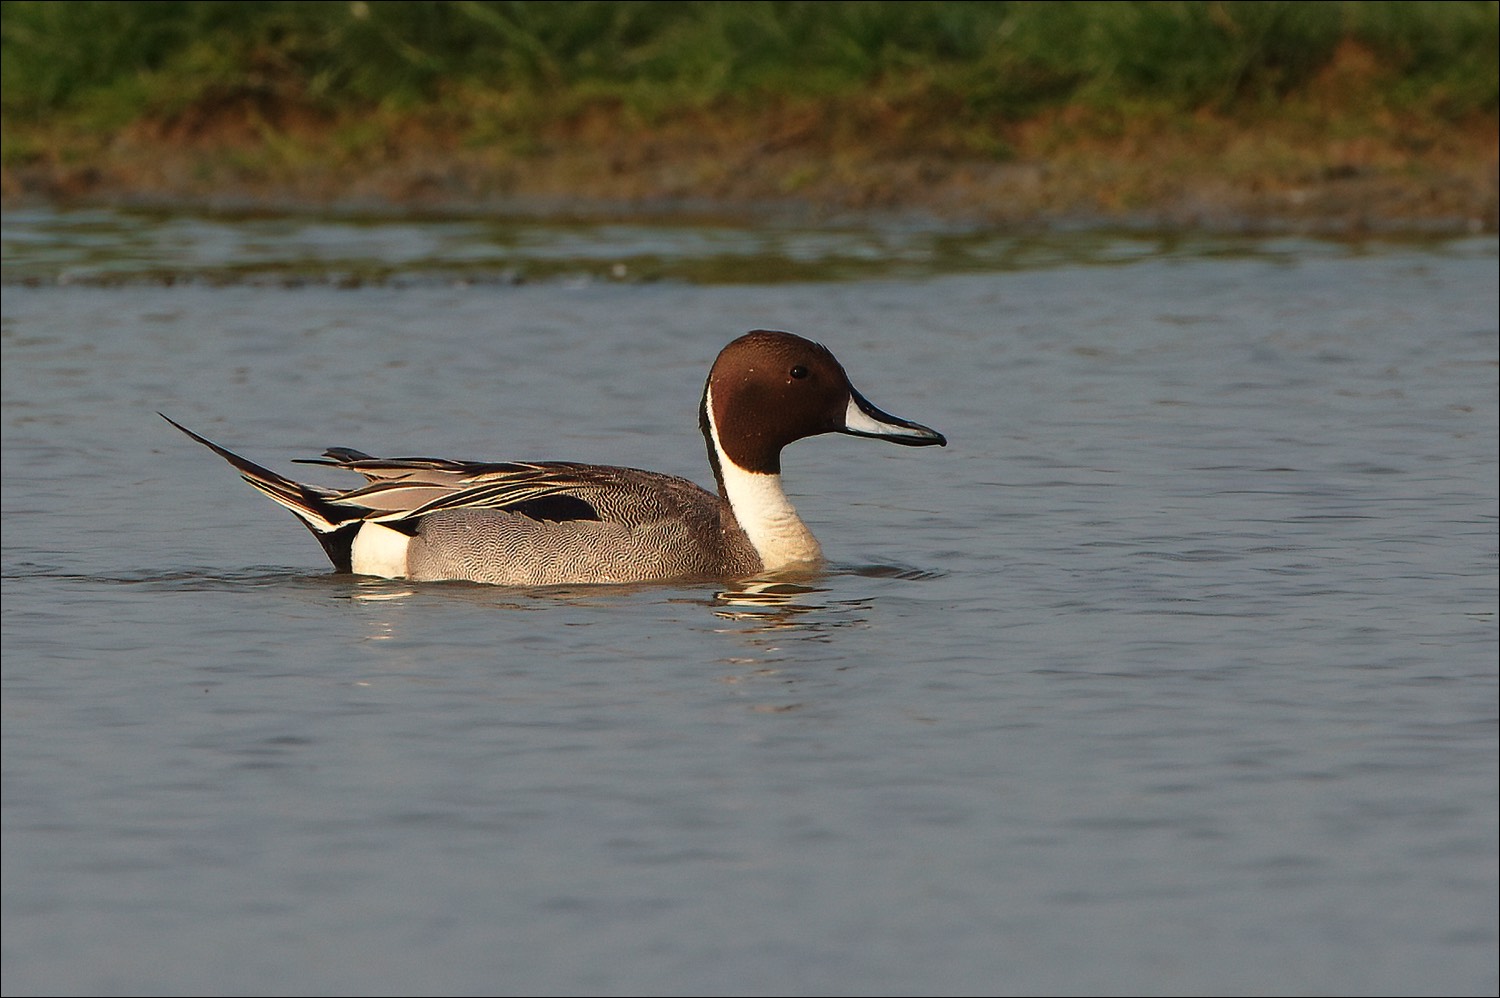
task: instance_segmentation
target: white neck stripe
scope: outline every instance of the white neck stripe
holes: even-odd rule
[[[720,439],[710,387],[705,400],[711,444],[715,451],[723,489],[736,517],[758,554],[766,571],[772,572],[820,563],[822,559],[821,548],[784,493],[780,474],[751,472],[734,463],[725,452]]]

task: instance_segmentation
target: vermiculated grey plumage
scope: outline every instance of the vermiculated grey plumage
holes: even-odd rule
[[[542,520],[507,510],[467,508],[434,512],[422,517],[408,552],[409,577],[417,581],[461,578],[494,584],[535,585],[573,579],[618,583],[676,578],[745,577],[759,573],[762,563],[725,502],[687,480],[633,469],[591,467],[588,484],[575,484],[567,492],[598,511],[599,519]]]

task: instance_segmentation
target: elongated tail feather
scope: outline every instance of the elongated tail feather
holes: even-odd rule
[[[192,439],[212,450],[237,470],[244,481],[294,514],[319,541],[337,571],[348,572],[352,570],[352,547],[354,538],[371,510],[351,503],[339,503],[332,500],[327,490],[293,481],[254,463],[222,447],[158,412],[166,421]]]

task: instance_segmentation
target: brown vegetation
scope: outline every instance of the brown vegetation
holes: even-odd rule
[[[296,100],[248,91],[197,102],[164,119],[139,122],[106,139],[72,135],[40,136],[27,156],[12,156],[0,176],[0,191],[9,205],[39,198],[59,203],[222,208],[548,214],[918,214],[967,223],[1009,225],[1116,224],[1223,229],[1494,231],[1497,226],[1497,123],[1490,115],[1456,125],[1373,113],[1356,129],[1331,110],[1357,100],[1363,53],[1352,48],[1335,61],[1309,100],[1252,118],[1220,114],[1119,116],[1074,107],[1041,112],[1025,121],[956,125],[925,103],[866,98],[702,108],[651,121],[602,100],[525,132],[505,129],[506,116],[479,107],[339,119]]]

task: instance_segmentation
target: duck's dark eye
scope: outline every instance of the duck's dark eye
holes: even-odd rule
[[[808,369],[805,365],[798,364],[793,367],[790,372],[791,377],[795,379],[803,379],[807,377],[809,373]]]

